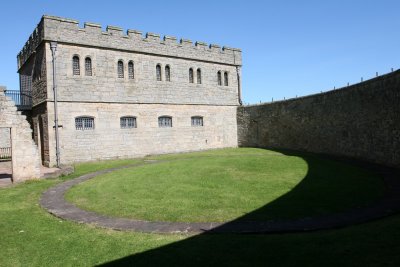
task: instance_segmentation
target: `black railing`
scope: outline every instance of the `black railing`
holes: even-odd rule
[[[6,90],[5,93],[6,96],[12,99],[15,103],[19,111],[20,110],[30,110],[32,107],[32,95],[31,91],[24,91],[22,92],[18,90]]]
[[[12,159],[11,158],[11,147],[0,147],[0,160]]]

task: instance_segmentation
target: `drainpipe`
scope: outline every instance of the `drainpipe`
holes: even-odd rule
[[[57,42],[50,42],[50,46],[52,53],[52,57],[53,77],[53,83],[54,103],[54,118],[55,130],[56,150],[56,160],[57,168],[60,168],[60,157],[59,140],[59,136],[58,127],[59,129],[58,120],[57,97],[56,76],[56,59],[55,54],[57,47]]]
[[[241,87],[240,83],[240,79],[239,66],[236,66],[237,79],[238,87],[238,95],[239,105],[242,105]],[[233,63],[236,64],[236,56],[235,51],[233,51],[234,61]]]
[[[242,105],[242,99],[241,90],[241,86],[239,66],[236,66],[237,77],[238,89],[238,94],[239,104]]]

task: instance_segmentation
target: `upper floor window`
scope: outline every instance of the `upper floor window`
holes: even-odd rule
[[[226,72],[224,72],[224,85],[227,86],[228,86],[228,73]]]
[[[199,116],[194,116],[192,117],[191,118],[191,125],[194,126],[203,126],[203,117]]]
[[[128,64],[128,75],[129,79],[134,79],[134,65],[132,61],[131,60]]]
[[[88,76],[92,76],[92,62],[90,57],[86,57],[85,60],[85,75]]]
[[[75,124],[76,130],[93,130],[94,128],[94,118],[92,117],[83,116],[81,117],[76,117],[75,120]]]
[[[170,81],[170,67],[168,64],[165,68],[165,79],[166,81]]]
[[[122,129],[129,128],[137,128],[136,119],[136,117],[133,117],[128,116],[124,117],[121,117],[120,120],[120,126]]]
[[[194,83],[194,73],[192,68],[190,68],[189,71],[189,83]]]
[[[201,70],[202,69],[197,69],[197,84],[201,84],[202,83]]]
[[[77,56],[73,56],[73,75],[80,75],[80,68],[79,57]]]
[[[118,78],[124,78],[124,64],[122,60],[119,60],[117,66]]]
[[[217,76],[218,81],[218,85],[220,85],[221,87],[222,83],[222,78],[221,71],[218,71]]]
[[[161,75],[161,65],[159,64],[157,64],[156,69],[156,77],[157,81],[161,81],[162,80]]]
[[[158,118],[158,121],[159,127],[172,127],[172,117],[168,116],[162,116]]]

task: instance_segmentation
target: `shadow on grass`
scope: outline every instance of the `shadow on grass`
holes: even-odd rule
[[[101,266],[240,266],[299,266],[376,265],[385,264],[389,266],[398,264],[400,261],[399,256],[394,257],[391,255],[399,255],[399,246],[400,237],[398,223],[400,219],[396,217],[384,225],[375,224],[358,226],[337,231],[323,231],[307,233],[283,234],[263,234],[259,235],[245,234],[215,234],[205,233],[189,237],[184,240],[102,264]],[[321,209],[320,214],[334,212],[340,202],[340,195],[331,191],[342,190],[347,194],[358,188],[356,184],[348,185],[352,189],[340,188],[327,188],[334,186],[334,179],[341,179],[339,165],[345,172],[356,172],[359,168],[336,161],[327,161],[321,166],[321,158],[315,155],[288,151],[274,150],[290,156],[297,156],[302,158],[308,163],[308,172],[303,180],[288,193],[256,210],[221,226],[221,228],[228,228],[232,224],[257,220],[268,218],[268,214],[283,214],[288,210],[299,209],[299,216],[304,215],[305,210],[313,208]],[[327,176],[330,181],[323,181],[323,174]],[[360,167],[369,167],[367,163]],[[366,170],[365,175],[370,175]]]

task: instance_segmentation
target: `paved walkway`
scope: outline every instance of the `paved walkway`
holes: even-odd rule
[[[100,171],[81,176],[77,178],[57,185],[44,192],[40,201],[41,206],[46,209],[52,214],[60,218],[81,223],[93,224],[99,227],[108,228],[119,230],[144,232],[155,233],[197,233],[201,232],[222,233],[276,233],[303,232],[327,229],[339,228],[378,219],[384,217],[400,212],[400,181],[399,172],[383,167],[374,167],[374,171],[378,172],[384,179],[387,189],[384,198],[380,201],[370,206],[351,210],[346,212],[311,218],[295,220],[267,221],[263,222],[245,221],[241,221],[240,218],[230,222],[222,223],[195,223],[146,221],[122,218],[117,218],[105,216],[93,212],[82,210],[72,204],[65,201],[64,196],[65,192],[73,186],[93,178],[99,175],[111,172],[120,169],[149,164],[153,164],[158,162],[148,162],[117,168]]]

